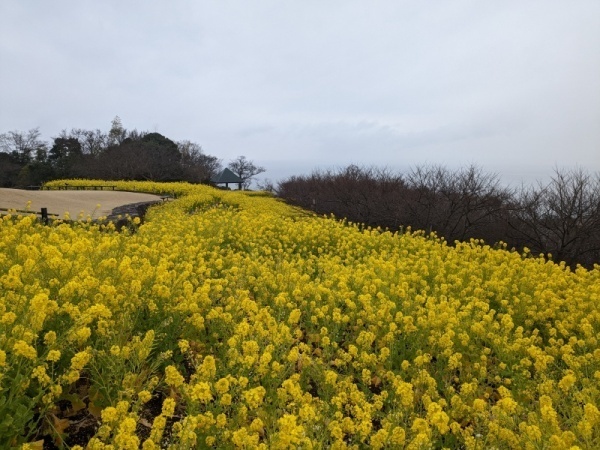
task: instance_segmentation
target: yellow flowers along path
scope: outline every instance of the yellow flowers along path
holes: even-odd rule
[[[422,233],[395,234],[369,229],[296,210],[264,194],[222,191],[195,185],[121,182],[118,189],[177,194],[178,199],[150,209],[144,224],[117,232],[112,225],[87,222],[40,224],[31,217],[5,216],[0,223],[0,447],[41,448],[42,444],[71,449],[306,448],[600,449],[600,268],[572,270],[542,259],[490,247],[475,241],[454,246]],[[70,184],[102,182],[70,180]]]

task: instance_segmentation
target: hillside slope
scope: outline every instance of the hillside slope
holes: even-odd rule
[[[393,234],[314,216],[262,194],[220,191],[201,185],[121,183],[120,189],[177,194],[178,200],[150,209],[145,223],[132,232],[115,232],[111,225],[59,224],[44,228],[29,217],[6,217],[0,221],[0,378],[0,446],[47,440],[48,445],[86,445],[90,448],[159,448],[170,443],[176,448],[348,448],[543,448],[600,448],[600,347],[600,268],[572,270],[543,260],[472,242],[450,247],[438,239],[418,233]]]

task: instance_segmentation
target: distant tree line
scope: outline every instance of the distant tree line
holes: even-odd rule
[[[204,153],[201,146],[189,141],[175,142],[157,132],[140,132],[136,130],[126,131],[117,115],[112,122],[111,128],[108,133],[98,130],[71,129],[68,133],[65,129],[49,143],[43,141],[38,128],[25,132],[13,131],[0,134],[0,187],[18,187],[37,186],[48,180],[60,178],[97,178],[109,180],[187,181],[197,183],[208,183],[213,176],[221,170],[221,162],[217,157]]]
[[[276,190],[280,197],[293,204],[313,210],[320,214],[330,214],[369,226],[386,228],[396,231],[410,226],[414,230],[434,231],[449,242],[481,239],[492,245],[501,242],[520,250],[527,248],[534,254],[550,254],[555,261],[564,261],[573,268],[577,263],[590,268],[600,263],[600,174],[590,174],[581,169],[568,171],[557,169],[549,182],[513,189],[503,186],[497,175],[488,173],[475,166],[454,170],[438,165],[419,166],[404,174],[394,173],[388,170],[351,165],[343,169],[319,171],[303,176],[293,176],[279,183]]]

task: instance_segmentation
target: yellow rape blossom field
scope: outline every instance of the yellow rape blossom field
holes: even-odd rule
[[[144,222],[117,232],[112,224],[87,221],[42,225],[30,216],[9,215],[0,219],[0,447],[95,449],[284,448],[464,449],[600,449],[600,267],[573,270],[530,255],[492,248],[477,241],[452,245],[419,232],[392,233],[358,226],[294,209],[263,193],[230,192],[181,183],[109,182],[124,190],[176,194],[177,200],[151,208]],[[103,182],[69,180],[69,184],[99,184]]]

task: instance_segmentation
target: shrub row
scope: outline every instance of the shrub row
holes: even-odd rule
[[[293,176],[279,183],[277,195],[291,203],[312,210],[320,214],[330,214],[370,226],[386,228],[395,231],[408,227],[433,232],[451,242],[468,240],[472,238],[482,239],[491,244],[502,242],[520,250],[527,248],[536,254],[545,254],[557,261],[563,261],[572,266],[579,264],[589,267],[600,262],[600,174],[589,174],[582,170],[563,171],[558,169],[549,182],[513,189],[503,186],[498,176],[474,166],[456,170],[434,165],[417,167],[406,174],[394,173],[388,170],[351,165],[339,170],[316,171],[306,176]]]

